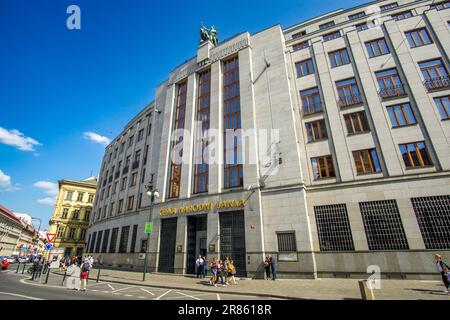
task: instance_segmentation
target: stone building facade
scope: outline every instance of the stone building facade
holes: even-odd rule
[[[210,259],[214,256],[231,256],[241,276],[261,277],[263,257],[271,255],[276,259],[280,275],[286,277],[351,277],[366,274],[369,268],[377,268],[387,277],[425,278],[434,276],[433,254],[438,252],[450,259],[450,130],[449,25],[450,17],[449,2],[405,1],[378,1],[346,10],[340,10],[282,29],[278,24],[254,34],[243,33],[214,46],[206,41],[200,45],[194,58],[175,68],[157,89],[155,101],[136,116],[105,151],[98,191],[107,194],[96,202],[89,234],[89,252],[102,255],[105,262],[112,265],[142,267],[142,252],[150,252],[149,266],[152,271],[185,274],[194,272],[195,256],[203,253]],[[153,185],[161,194],[152,207],[153,230],[148,247],[144,228],[150,209],[145,187],[153,173]],[[219,161],[207,164],[197,153],[216,146],[214,155],[216,159],[233,160],[224,164]],[[227,132],[244,132],[245,137],[233,139],[232,145],[224,139]],[[112,197],[108,190],[119,183],[123,185]],[[173,138],[175,129],[187,130],[182,134]],[[184,159],[182,163],[172,161],[177,154]],[[214,136],[208,129],[215,129],[219,134]],[[125,143],[127,151],[118,152]],[[207,139],[198,139],[208,131]]]

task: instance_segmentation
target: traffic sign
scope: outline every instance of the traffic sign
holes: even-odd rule
[[[46,233],[46,236],[49,243],[53,242],[54,241],[56,237],[56,233]]]
[[[147,234],[151,234],[152,232],[152,222],[147,222],[145,225],[145,233]]]
[[[45,249],[48,251],[52,249],[53,245],[51,243],[47,243],[49,244],[46,244]]]

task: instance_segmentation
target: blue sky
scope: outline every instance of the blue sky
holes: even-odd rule
[[[55,195],[55,187],[59,179],[81,179],[98,174],[105,145],[86,138],[83,133],[90,132],[113,139],[131,118],[153,99],[156,85],[165,80],[170,70],[195,54],[198,41],[198,29],[201,20],[208,26],[214,24],[219,32],[219,41],[246,30],[253,33],[278,23],[285,27],[339,8],[347,8],[366,2],[353,0],[335,1],[328,0],[314,1],[241,1],[165,1],[151,2],[146,0],[113,1],[99,0],[0,0],[0,203],[16,212],[24,212],[44,220],[41,228],[46,228],[53,210],[52,201]],[[72,3],[81,8],[81,30],[70,30],[66,28],[67,8]]]

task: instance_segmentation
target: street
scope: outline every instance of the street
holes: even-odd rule
[[[193,291],[185,290],[156,288],[152,287],[120,284],[101,281],[97,283],[91,280],[88,284],[88,290],[84,292],[74,290],[70,290],[61,286],[62,277],[52,274],[52,279],[48,285],[42,284],[37,281],[31,281],[29,276],[15,273],[15,269],[0,272],[0,300],[257,300],[268,300],[264,297],[239,295]]]

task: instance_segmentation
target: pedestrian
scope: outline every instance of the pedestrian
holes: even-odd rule
[[[276,278],[276,266],[274,258],[270,255],[269,254],[269,258],[270,270],[272,274],[272,280],[275,280]]]
[[[204,268],[204,260],[201,255],[199,255],[197,261],[196,259],[197,274],[197,278],[200,278],[204,272],[203,270]]]
[[[206,256],[204,256],[202,257],[204,262],[203,264],[204,266],[202,270],[203,271],[202,276],[202,278],[205,278],[206,276],[208,263],[207,262]]]
[[[443,261],[442,260],[442,256],[438,254],[436,254],[435,257],[436,265],[438,269],[441,274],[443,282],[446,288],[446,293],[449,294],[450,294],[450,289],[449,291],[450,283],[450,267]]]
[[[234,285],[236,285],[237,284],[235,279],[236,269],[233,260],[230,260],[227,266],[227,284],[229,284],[229,281],[232,280]]]
[[[216,287],[219,280],[219,277],[222,285],[224,285],[223,272],[223,264],[222,260],[217,260],[217,272],[215,284]]]
[[[270,280],[271,275],[270,268],[271,268],[270,265],[269,257],[267,256],[266,256],[264,261],[265,277],[266,280]]]
[[[80,281],[81,279],[81,291],[86,291],[87,287],[87,281],[89,272],[91,268],[91,266],[88,259],[85,259],[81,266]]]
[[[212,276],[211,276],[210,280],[210,284],[216,286],[217,270],[217,262],[215,257],[214,256],[210,264],[210,268]]]

